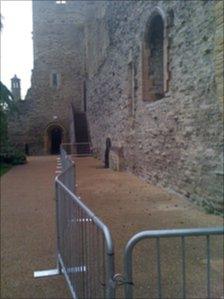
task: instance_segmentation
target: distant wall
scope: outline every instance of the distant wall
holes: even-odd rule
[[[108,26],[107,22],[106,15],[107,2],[102,0],[100,4],[98,1],[91,1],[86,8],[85,34],[86,50],[85,62],[86,68],[86,73],[89,78],[93,77],[97,73],[98,69],[104,62],[107,56],[107,50],[109,43]]]

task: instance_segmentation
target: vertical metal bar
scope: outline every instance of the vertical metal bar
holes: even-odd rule
[[[72,271],[71,272],[71,282],[73,286],[75,286],[77,292],[77,287],[75,279],[75,271],[74,273],[75,266],[74,259],[76,254],[75,250],[76,250],[74,246],[74,240],[76,237],[74,229],[74,202],[73,204],[72,199],[70,196],[70,207],[71,211],[70,228],[70,245],[71,255],[70,266]]]
[[[94,297],[93,296],[94,288],[93,271],[94,267],[93,269],[93,255],[94,251],[93,242],[94,235],[93,234],[93,225],[91,220],[89,223],[89,236],[90,240],[89,249],[90,265],[89,268],[90,266],[90,296]]]
[[[73,277],[72,266],[72,256],[73,252],[72,247],[72,206],[71,197],[69,196],[68,200],[69,216],[69,221],[68,226],[69,224],[68,231],[68,239],[69,237],[68,244],[68,249],[69,253],[68,251],[69,259],[69,266],[68,266],[70,270],[69,273],[70,271],[70,276],[71,282]]]
[[[86,298],[90,298],[89,295],[90,283],[89,279],[90,273],[89,256],[89,234],[88,230],[89,226],[87,221],[88,217],[88,216],[85,212],[84,215],[83,219],[82,219],[85,231],[85,250],[86,264],[85,264],[87,268],[86,275]]]
[[[57,243],[57,267],[59,271],[60,275],[61,273],[61,267],[58,256],[59,256],[61,250],[60,249],[60,221],[59,217],[60,213],[59,206],[60,208],[60,192],[59,185],[58,187],[56,180],[55,183],[55,191],[56,207],[56,225]]]
[[[80,222],[78,222],[81,217],[81,209],[78,205],[77,207],[78,211],[77,216],[77,225],[78,229],[79,241],[76,245],[78,248],[78,264],[79,266],[84,265],[83,260],[83,256],[82,252],[83,252],[82,248],[83,242],[82,228],[81,227]],[[79,282],[79,286],[80,290],[79,297],[82,298],[84,297],[83,280],[84,282],[84,272],[82,272],[80,273]]]
[[[61,203],[61,253],[63,261],[64,263],[64,242],[65,234],[64,232],[65,228],[64,230],[65,224],[65,208],[64,210],[65,202],[65,194],[63,190],[62,189],[61,196],[62,194]]]
[[[75,180],[75,165],[73,165],[73,167],[71,169],[71,189],[74,194],[76,192],[76,188],[74,187],[76,187]]]
[[[77,223],[79,216],[79,208],[77,204],[74,204],[75,216],[74,215],[75,236],[74,246],[75,248],[75,253],[76,253],[74,261],[74,265],[79,267],[80,266],[82,265],[82,261],[80,259],[80,246],[81,240],[80,235],[81,237],[78,221]],[[76,276],[76,281],[78,293],[78,297],[82,296],[81,295],[81,273],[76,273],[75,278]]]
[[[93,264],[92,255],[93,251],[92,240],[93,236],[92,225],[91,218],[89,218],[88,227],[88,237],[89,235],[88,248],[89,264],[89,292],[89,296],[91,299],[91,295],[93,291],[93,278],[92,280],[93,271],[92,262]]]
[[[132,299],[133,297],[133,282],[132,284],[133,279],[132,262],[133,259],[132,254],[133,246],[131,246],[132,244],[128,247],[129,244],[127,244],[125,249],[124,260],[124,268],[126,284],[125,285],[125,299]]]
[[[66,239],[67,233],[66,234],[67,221],[67,212],[66,199],[66,195],[64,192],[63,201],[63,216],[64,220],[63,221],[63,257],[65,265],[65,268],[67,264],[66,257]]]
[[[105,248],[105,241],[103,237],[102,240],[102,246],[101,248],[103,265],[102,266],[102,272],[103,270],[102,275],[103,273],[102,277],[103,281],[102,279],[103,285],[103,294],[104,298],[108,298],[108,293],[106,292],[108,287],[107,280],[108,277],[106,277],[105,261],[107,258]]]
[[[64,220],[64,229],[63,233],[64,237],[63,247],[64,251],[63,249],[64,256],[63,257],[66,270],[67,272],[67,256],[66,252],[67,244],[67,204],[66,195],[68,194],[64,194],[64,216],[63,214]]]
[[[78,221],[79,217],[79,208],[76,202],[75,207],[75,236],[76,236],[74,244],[75,248],[76,255],[75,258],[75,266],[81,266],[82,264],[80,252],[81,248],[81,233]],[[82,273],[77,273],[76,276],[76,281],[78,293],[78,298],[81,297],[82,287],[81,283]]]
[[[96,243],[97,245],[97,229],[94,225],[93,227],[94,233],[93,244],[93,248],[94,246],[93,251],[94,255],[93,256],[93,275],[92,273],[93,277],[93,297],[96,298],[97,298],[96,288],[96,284],[97,268],[97,251],[98,249]]]
[[[186,297],[186,268],[185,251],[185,237],[182,236],[181,238],[182,250],[182,298],[185,299]]]
[[[88,216],[89,215],[85,214],[84,221],[85,225],[86,237],[86,248],[85,246],[86,254],[86,262],[87,270],[86,274],[87,288],[87,298],[90,298],[90,269],[89,252],[89,223],[87,222]]]
[[[115,288],[113,280],[114,272],[114,254],[110,254],[108,253],[106,254],[107,264],[107,276],[106,274],[107,279],[106,284],[107,288],[106,291],[106,297],[107,299],[111,299],[115,298]]]
[[[89,218],[88,215],[85,215],[86,230],[87,234],[87,239],[86,237],[87,243],[86,249],[87,253],[87,260],[88,270],[87,275],[88,273],[87,277],[88,283],[87,298],[90,298],[91,294],[91,269],[90,252],[90,223],[88,221]]]
[[[158,295],[159,299],[163,298],[162,297],[161,279],[161,265],[160,261],[161,263],[160,256],[160,239],[158,236],[156,239],[157,255],[157,265],[158,281],[157,279],[158,283]]]
[[[207,252],[207,295],[208,299],[212,298],[211,297],[210,281],[210,236],[208,235],[206,236]]]
[[[79,265],[85,265],[84,252],[84,236],[83,227],[81,222],[78,222],[80,231],[80,236],[81,240],[80,245],[80,256],[81,264]],[[81,280],[82,294],[81,298],[84,298],[85,288],[85,272],[82,272],[81,275],[82,279]],[[82,215],[82,211],[80,207],[79,210],[79,219],[77,220],[81,221],[79,220],[83,217]]]
[[[88,268],[87,262],[86,259],[86,249],[85,251],[86,243],[86,237],[85,224],[86,223],[82,222],[82,220],[85,216],[84,212],[82,211],[81,215],[80,224],[82,228],[82,233],[83,239],[82,237],[83,244],[82,242],[83,259],[83,265],[87,266],[86,267],[86,272],[83,272],[83,288],[84,294],[83,292],[83,297],[86,298],[86,287],[87,289],[86,279]]]
[[[97,270],[96,270],[98,274],[98,280],[97,287],[98,285],[97,291],[98,297],[102,297],[101,294],[101,287],[100,289],[101,285],[100,286],[101,278],[101,268],[100,263],[101,257],[99,247],[100,249],[100,233],[98,227],[97,230]]]
[[[68,272],[69,266],[70,255],[69,252],[69,224],[70,226],[69,219],[69,213],[70,215],[69,207],[69,196],[67,193],[66,198],[66,269]]]
[[[74,187],[75,190],[75,194],[77,190],[77,181],[76,168],[76,164],[74,164],[74,182],[75,186],[74,184],[75,188]]]

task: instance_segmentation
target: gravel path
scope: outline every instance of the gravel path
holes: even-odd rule
[[[44,279],[33,279],[33,271],[47,269],[55,267],[55,241],[54,192],[53,185],[56,166],[56,156],[49,157],[32,157],[26,165],[17,166],[13,168],[1,178],[1,281],[1,298],[11,298],[15,299],[24,298],[70,298],[70,296],[63,278],[59,277]]]
[[[123,254],[125,245],[132,235],[142,230],[146,230],[196,227],[223,226],[223,218],[212,215],[209,215],[188,201],[167,193],[163,189],[151,185],[142,181],[135,176],[125,172],[116,172],[109,169],[104,169],[101,164],[97,160],[90,158],[80,158],[76,159],[78,183],[78,192],[85,203],[108,225],[111,230],[115,245],[115,252],[116,272],[123,273]],[[136,247],[134,258],[134,269],[136,274],[134,278],[135,288],[135,298],[158,298],[157,287],[157,276],[155,243],[151,241],[144,241]],[[186,240],[187,286],[187,298],[206,298],[206,261],[205,238],[193,238]],[[180,240],[171,239],[161,240],[161,255],[162,263],[161,268],[163,279],[163,289],[162,298],[181,298],[181,269]],[[212,288],[211,293],[213,298],[222,298],[223,290],[223,238],[211,237],[212,257],[211,264],[212,270],[211,279]],[[122,288],[118,287],[118,295],[122,298]]]
[[[66,285],[62,277],[39,279],[33,279],[33,271],[51,268],[55,268],[55,230],[54,197],[54,178],[56,167],[56,156],[31,157],[28,164],[15,167],[1,178],[1,260],[1,281],[2,298],[70,298]],[[78,185],[78,192],[91,209],[110,227],[115,242],[116,256],[116,272],[122,272],[122,262],[123,248],[130,237],[139,230],[151,229],[211,226],[222,225],[222,218],[212,215],[207,215],[197,207],[186,201],[170,194],[159,188],[145,183],[131,174],[104,169],[98,161],[92,158],[76,158]],[[155,272],[153,270],[156,251],[143,241],[143,245],[138,247],[136,251],[138,258],[135,259],[136,278],[136,294],[138,298],[156,297]],[[188,258],[191,265],[188,269],[188,298],[203,298],[197,294],[201,284],[206,281],[206,277],[199,278],[201,273],[205,271],[206,267],[203,241],[192,240],[188,245]],[[180,266],[177,261],[179,246],[177,242],[173,241],[162,244],[164,250],[162,254],[163,267],[161,272],[168,277],[163,280],[166,287],[165,297],[170,298],[180,297],[179,288],[179,274]],[[212,254],[212,290],[213,298],[221,298],[223,287],[222,269],[223,265],[222,255],[223,243],[214,238]],[[144,282],[150,279],[151,286],[146,290],[144,286]],[[202,297],[205,298],[205,289]],[[122,296],[121,290],[117,293]]]

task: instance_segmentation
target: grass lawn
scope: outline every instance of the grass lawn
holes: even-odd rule
[[[0,176],[4,175],[8,170],[12,168],[12,165],[8,164],[0,164]]]

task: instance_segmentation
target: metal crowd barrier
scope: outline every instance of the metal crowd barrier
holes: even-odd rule
[[[114,275],[114,253],[113,244],[110,232],[106,225],[81,201],[79,197],[75,195],[75,165],[62,147],[61,150],[61,162],[63,172],[55,178],[56,194],[57,246],[57,262],[58,264],[56,269],[34,272],[34,277],[42,277],[63,274],[71,291],[72,298],[100,298],[105,298],[110,299],[115,298],[115,292],[113,279]]]
[[[157,260],[156,262],[157,266],[157,290],[158,292],[156,298],[167,298],[163,295],[162,282],[161,257],[161,247],[160,243],[161,238],[171,238],[170,243],[173,238],[180,238],[181,250],[180,258],[181,258],[181,290],[179,298],[189,298],[186,293],[187,293],[186,280],[187,273],[186,254],[186,243],[185,241],[187,237],[206,237],[206,267],[207,277],[206,281],[207,297],[202,298],[215,298],[211,296],[211,254],[210,237],[216,235],[216,236],[224,234],[224,227],[213,227],[211,228],[178,229],[143,231],[136,234],[129,240],[125,248],[124,261],[124,271],[125,293],[125,299],[134,299],[133,293],[135,282],[133,279],[133,251],[138,243],[146,239],[155,239],[156,252]],[[222,242],[221,247],[223,251],[223,238]],[[177,256],[177,250],[173,253]],[[201,247],[201,254],[204,248]],[[144,293],[146,293],[146,287]],[[174,286],[177,288],[177,285]]]
[[[58,244],[58,260],[70,288],[73,298],[114,298],[113,278],[114,274],[114,254],[113,245],[110,232],[106,225],[88,209],[74,193],[63,183],[65,174],[74,168],[72,164],[67,170],[56,179],[57,201]]]
[[[136,283],[133,277],[136,273],[136,269],[133,270],[133,253],[138,244],[147,239],[155,241],[156,255],[155,261],[156,267],[156,271],[157,287],[155,286],[157,293],[154,297],[147,295],[148,287],[143,286],[141,292],[149,298],[168,298],[164,296],[163,283],[164,275],[161,265],[161,239],[169,238],[172,243],[174,239],[180,239],[180,255],[177,254],[177,249],[174,253],[175,259],[180,258],[180,266],[181,274],[177,273],[181,281],[181,289],[179,298],[189,298],[187,292],[187,281],[186,238],[193,237],[201,237],[205,238],[206,250],[206,270],[207,276],[206,280],[207,298],[213,298],[211,295],[211,250],[210,237],[224,234],[224,227],[212,228],[181,229],[150,231],[143,231],[133,236],[128,242],[125,248],[124,259],[124,275],[120,274],[115,275],[114,262],[114,249],[111,234],[108,228],[81,200],[76,194],[76,187],[75,166],[71,159],[72,155],[71,144],[61,145],[61,153],[60,157],[62,168],[62,173],[56,177],[55,181],[56,193],[56,211],[57,233],[57,268],[43,271],[38,271],[34,272],[34,277],[44,277],[63,274],[71,291],[72,298],[93,299],[115,299],[116,285],[124,285],[125,299],[131,299],[135,298],[133,292],[136,288]],[[142,269],[147,262],[147,256],[144,251],[140,251],[139,256],[143,256],[143,267],[139,269],[144,274],[148,273]],[[66,147],[70,147],[70,151],[66,151]],[[152,251],[149,251],[149,255],[152,255]]]

